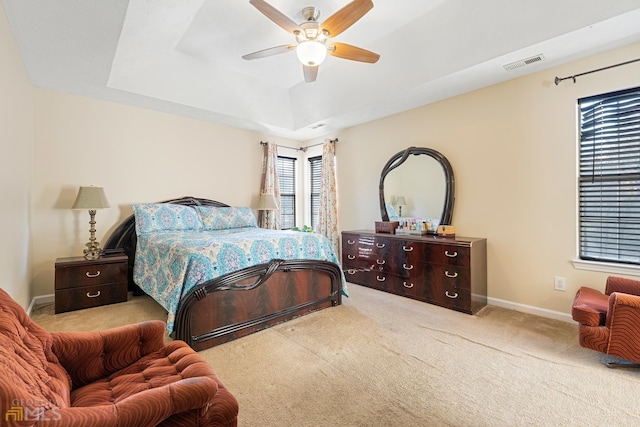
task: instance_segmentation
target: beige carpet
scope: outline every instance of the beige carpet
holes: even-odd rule
[[[640,370],[606,368],[602,363],[607,357],[578,346],[576,325],[489,306],[475,316],[463,314],[350,284],[350,296],[341,306],[314,313],[200,353],[208,360],[240,402],[239,426],[627,426],[640,424]],[[153,318],[164,319],[164,311],[147,297],[136,297],[125,303],[56,315],[51,314],[51,306],[37,311],[32,317],[48,330],[92,330]]]

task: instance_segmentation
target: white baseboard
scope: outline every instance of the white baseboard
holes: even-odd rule
[[[542,317],[573,323],[575,322],[572,318],[570,313],[566,313],[562,312],[545,309],[537,307],[494,298],[488,297],[488,304],[504,308],[535,315]]]
[[[34,307],[42,305],[51,304],[55,302],[55,295],[53,294],[47,294],[49,295],[44,295],[38,296],[33,298],[29,306],[26,311],[29,316],[30,316]]]
[[[552,319],[564,321],[570,323],[574,322],[570,314],[541,308],[500,299],[488,297],[488,304],[504,308]],[[33,298],[27,310],[28,315],[31,315],[32,309],[36,306],[54,303],[55,299],[55,294],[49,294],[47,295],[38,296]]]

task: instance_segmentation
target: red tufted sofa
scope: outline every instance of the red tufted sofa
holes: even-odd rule
[[[164,426],[237,426],[238,404],[234,396],[226,389],[210,366],[194,351],[182,341],[164,342],[164,322],[150,321],[97,332],[48,332],[31,320],[23,309],[4,290],[0,289],[0,426],[62,426],[66,427],[113,426],[123,427]]]

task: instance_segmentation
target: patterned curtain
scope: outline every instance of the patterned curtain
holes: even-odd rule
[[[264,147],[264,152],[262,170],[261,194],[273,194],[278,206],[280,206],[280,195],[279,182],[277,170],[277,145],[270,142],[262,143]],[[280,229],[280,213],[278,210],[270,211],[260,210],[258,216],[258,223],[261,228],[270,229]]]
[[[318,216],[318,224],[315,231],[325,235],[333,245],[335,252],[339,254],[340,239],[337,220],[337,193],[336,180],[335,157],[335,142],[338,139],[332,141],[327,139],[323,144],[321,183],[320,198]]]

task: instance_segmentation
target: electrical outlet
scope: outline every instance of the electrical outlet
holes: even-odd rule
[[[562,291],[566,291],[566,278],[564,277],[558,276],[554,276],[554,286],[555,290]]]

